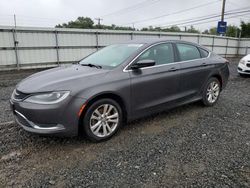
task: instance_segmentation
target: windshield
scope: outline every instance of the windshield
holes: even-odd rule
[[[116,45],[111,45],[100,50],[94,53],[80,61],[80,64],[91,64],[110,67],[115,67],[119,65],[123,62],[130,56],[138,49],[144,44],[118,44]]]

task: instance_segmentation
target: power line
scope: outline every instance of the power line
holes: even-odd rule
[[[214,19],[214,20],[207,21],[203,22],[205,21],[201,22],[188,25],[180,26],[182,27],[189,26],[193,25],[192,26],[196,25],[200,25],[205,23],[209,23],[213,22],[218,21],[218,19]],[[231,16],[226,18],[226,19],[230,19],[235,18],[242,16],[249,15],[250,13],[246,13],[244,14]]]
[[[54,18],[34,17],[23,15],[16,15],[16,18],[19,26],[38,26],[45,25],[43,26],[49,25],[54,26],[60,22],[65,22],[65,20],[63,19]],[[6,24],[13,25],[13,15],[8,15],[0,14],[0,23],[1,25]]]
[[[205,17],[196,19],[195,20],[185,21],[183,23],[183,20],[176,23],[175,21],[175,25],[181,25],[186,24],[193,23],[201,21],[208,20],[214,18],[222,16],[219,14],[218,15],[210,16]],[[243,13],[249,13],[250,9],[247,10],[234,12],[229,12],[225,13],[225,15],[229,15]],[[172,26],[174,24],[169,24],[171,25],[163,26],[162,27],[164,28]]]
[[[178,20],[174,21],[161,24],[154,25],[152,26],[164,27],[168,27],[173,25],[177,25],[182,23],[191,22],[191,23],[196,21],[196,22],[201,20],[199,19],[209,19],[213,18],[218,17],[221,15],[219,14],[209,14],[211,15],[207,15],[199,17],[195,17],[187,19],[182,20]],[[233,14],[242,13],[243,10],[245,12],[249,11],[247,10],[244,9],[248,8],[250,8],[250,6],[249,6],[242,10],[242,9],[243,8],[239,8],[227,11],[226,14],[228,15]],[[242,11],[239,11],[237,10],[241,10]],[[166,26],[163,26],[164,25]]]
[[[177,23],[177,25],[181,25],[185,24],[198,22],[201,21],[208,20],[214,18],[222,16],[218,14],[219,15],[212,16],[205,18],[198,19],[191,21],[179,23]],[[250,10],[247,10],[238,12],[230,13],[225,13],[225,15],[229,15],[243,13],[247,12],[247,14]],[[171,26],[170,24],[169,26]],[[168,27],[167,25],[166,27]]]
[[[208,15],[199,17],[188,18],[190,19],[178,20],[174,21],[165,23],[163,24],[151,25],[152,26],[158,27],[156,26],[161,27],[163,27],[164,24],[164,28],[165,27],[166,27],[174,25],[178,25],[179,22],[183,23],[182,22],[194,21],[198,19],[207,18],[211,16],[215,16],[216,17],[221,16],[218,14],[212,14]],[[167,26],[165,26],[166,24]]]
[[[59,22],[59,19],[51,18],[41,18],[33,17],[22,15],[17,15],[18,24],[19,26],[22,25],[22,26],[26,25],[30,25],[35,26],[35,25],[39,26],[44,25],[44,26],[49,25],[55,25],[58,23],[55,23],[57,19]],[[202,16],[189,19],[180,20],[159,25],[159,26],[164,25],[166,25],[161,27],[168,27],[174,25],[172,24],[177,25],[190,24],[212,19],[213,18],[217,18],[219,14],[209,14],[211,15]],[[13,15],[1,15],[0,13],[0,21],[3,25],[3,23],[8,23],[8,21],[10,25],[13,25]],[[227,11],[226,11],[225,15],[235,14],[244,13],[243,11],[250,11],[250,10],[243,10],[242,8],[239,8]],[[189,10],[198,7],[196,6],[197,7],[189,8]],[[173,14],[178,14],[176,13],[181,11],[177,11]],[[200,6],[204,6],[204,4],[202,5],[198,5],[200,8]],[[211,3],[214,3],[219,1],[215,1]],[[250,6],[246,7],[244,8],[250,8]],[[102,19],[100,17],[100,23]],[[184,12],[183,10],[180,12]],[[237,10],[241,10],[241,11],[237,11]],[[60,19],[61,21],[63,20],[61,19]]]
[[[112,15],[121,14],[127,13],[130,9],[130,12],[132,8],[132,12],[133,11],[137,9],[142,8],[146,6],[151,5],[159,1],[162,1],[160,0],[146,0],[144,1],[143,1],[139,3],[129,6],[125,8],[123,8],[119,10],[106,14],[100,17],[107,17]]]
[[[178,27],[185,27],[190,26],[199,25],[207,23],[216,22],[218,21],[218,19],[214,19],[212,20],[206,21],[195,23],[190,24],[181,26]],[[243,13],[245,14],[235,15],[229,17],[226,15],[225,14],[226,18],[226,19],[230,19],[235,18],[242,16],[249,15],[250,13]]]
[[[215,0],[217,1],[213,1],[208,3],[201,4],[190,8],[180,10],[175,12],[162,15],[150,18],[140,20],[124,24],[122,25],[129,25],[133,23],[136,24],[134,23],[139,23],[148,21],[158,19],[163,17],[167,17],[167,16],[179,14],[185,12],[187,12],[191,10],[197,9],[203,7],[219,2],[221,0]]]

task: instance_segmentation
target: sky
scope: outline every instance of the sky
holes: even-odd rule
[[[212,18],[208,21],[202,19],[208,16],[212,17],[221,14],[222,0],[0,0],[0,25],[14,25],[14,13],[16,16],[16,20],[17,26],[46,27],[53,27],[57,24],[67,22],[73,20],[80,16],[89,17],[96,21],[95,18],[102,18],[101,24],[109,25],[113,24],[121,26],[133,26],[139,29],[143,27],[153,26],[168,27],[172,25],[178,25],[183,30],[186,25],[187,29],[191,25],[202,31],[217,26],[217,21],[221,18],[217,17]],[[235,11],[250,10],[250,0],[226,0],[225,12]],[[250,11],[244,13],[232,14],[226,16],[224,20],[228,22],[228,25],[239,25],[241,20],[243,21],[250,22]],[[190,22],[196,19],[201,19],[197,22]]]

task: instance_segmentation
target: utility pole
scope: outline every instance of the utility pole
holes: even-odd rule
[[[14,13],[14,26],[16,29],[16,15]]]
[[[222,0],[223,2],[222,1],[222,6],[221,19],[222,23],[224,20],[225,6],[226,0]]]
[[[226,0],[222,0],[222,7],[221,18],[221,22],[224,22],[224,19],[225,7]],[[224,36],[224,34],[219,34],[222,36]]]
[[[102,21],[104,20],[101,18],[96,18],[94,19],[98,21],[98,26],[100,29],[101,24],[101,20]]]

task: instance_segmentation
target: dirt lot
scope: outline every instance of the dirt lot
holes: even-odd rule
[[[75,138],[65,138],[43,137],[26,132],[13,122],[13,117],[9,108],[8,100],[14,87],[17,82],[35,71],[7,72],[0,72],[0,187],[129,187],[157,187],[161,186],[170,187],[250,187],[250,78],[240,78],[236,72],[236,62],[230,65],[231,73],[230,80],[219,101],[214,107],[207,108],[197,103],[192,104],[155,115],[129,124],[123,127],[119,133],[109,141],[96,144],[79,137]]]

